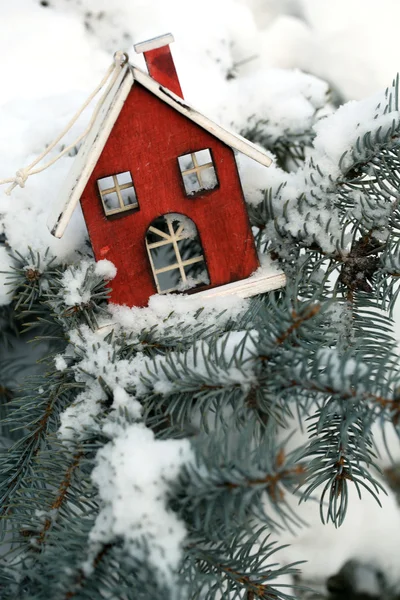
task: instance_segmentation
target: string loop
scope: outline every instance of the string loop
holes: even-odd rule
[[[10,196],[14,188],[18,186],[24,189],[27,179],[31,176],[47,169],[84,139],[91,129],[93,124],[101,109],[121,70],[129,60],[128,54],[122,51],[118,51],[114,53],[113,62],[107,70],[101,81],[82,105],[59,135],[55,138],[37,158],[27,166],[17,170],[15,176],[10,178],[0,179],[0,185],[11,183],[5,193]],[[107,86],[97,103],[89,123],[83,133],[57,155],[41,166],[37,166],[53,149],[68,132],[73,126],[83,112],[92,101],[108,82]]]
[[[25,183],[29,175],[25,169],[20,169],[16,171],[15,179],[14,180],[16,184],[23,188],[25,187]]]

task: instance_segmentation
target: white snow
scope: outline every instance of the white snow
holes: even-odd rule
[[[264,71],[258,71],[231,81],[228,99],[220,118],[228,125],[228,119],[232,119],[236,128],[240,130],[249,129],[261,120],[265,121],[262,130],[266,138],[274,141],[282,135],[285,130],[289,130],[295,134],[301,134],[313,125],[327,101],[328,89],[326,82],[297,70],[291,71],[276,69],[271,69]]]
[[[67,306],[74,306],[87,303],[91,300],[91,284],[94,282],[93,275],[97,276],[97,281],[103,280],[107,281],[114,278],[117,271],[115,266],[109,260],[102,260],[96,263],[92,260],[86,259],[72,265],[65,270],[61,278],[61,293]]]
[[[58,431],[58,436],[66,442],[77,439],[82,435],[86,428],[94,427],[96,417],[100,412],[102,408],[102,401],[105,400],[105,394],[98,384],[88,390],[78,395],[73,403],[67,407],[61,416],[61,424]]]
[[[132,418],[139,419],[141,414],[140,397],[150,390],[142,377],[150,372],[157,375],[152,387],[157,394],[168,395],[177,390],[184,379],[186,370],[190,369],[193,377],[201,378],[206,382],[210,380],[222,381],[233,386],[239,385],[245,390],[249,388],[254,380],[254,362],[252,357],[257,339],[257,332],[244,332],[232,331],[221,336],[215,345],[211,345],[205,340],[200,340],[187,353],[175,352],[165,356],[158,356],[153,363],[144,352],[146,346],[141,344],[139,338],[140,331],[130,338],[130,343],[137,344],[138,352],[130,359],[112,360],[115,349],[110,342],[103,339],[109,333],[101,328],[96,332],[91,331],[87,326],[77,331],[70,332],[70,344],[65,356],[74,357],[75,345],[80,356],[82,346],[86,349],[84,358],[74,368],[76,381],[86,385],[85,391],[79,394],[74,403],[67,407],[61,416],[61,425],[58,432],[60,438],[67,441],[81,438],[88,427],[96,427],[96,417],[100,414],[107,396],[105,391],[99,380],[99,375],[113,396],[110,418],[100,425],[103,427],[113,420],[120,409],[125,409]],[[56,356],[56,368],[62,367],[66,368],[67,364],[64,357]],[[205,366],[205,356],[208,356],[212,365],[210,375]],[[157,339],[162,343],[162,332],[167,329],[164,323]],[[217,359],[225,361],[225,369],[217,365]],[[121,343],[125,342],[126,330],[124,330]],[[207,323],[208,314],[203,316]],[[127,388],[133,393],[126,393]],[[176,321],[172,318],[170,325]],[[181,377],[176,376],[181,371]]]
[[[65,359],[62,355],[57,355],[54,360],[55,366],[57,370],[62,371],[66,369],[67,367],[67,363]]]
[[[280,543],[290,545],[277,553],[277,559],[288,563],[301,560],[308,561],[300,568],[305,581],[319,582],[324,583],[329,576],[336,574],[346,561],[355,559],[366,565],[373,565],[375,569],[381,569],[390,584],[398,588],[400,583],[398,554],[396,549],[400,535],[400,511],[395,494],[383,480],[380,474],[373,470],[372,476],[386,489],[386,494],[381,491],[379,495],[380,506],[372,495],[361,487],[362,498],[360,498],[354,485],[349,482],[349,500],[348,509],[344,523],[337,529],[330,521],[324,525],[320,520],[319,501],[322,488],[317,488],[309,501],[300,503],[298,497],[285,493],[285,499],[291,508],[307,526],[296,527],[291,533],[283,526],[276,538]],[[376,463],[382,470],[389,465],[386,444],[393,450],[393,461],[398,462],[400,458],[400,439],[389,421],[383,428],[377,422],[371,427],[378,456]],[[287,455],[308,442],[308,433],[298,428],[297,417],[287,421],[287,427],[281,430],[279,439],[286,440],[285,449]],[[266,510],[277,514],[266,496],[264,500]],[[347,369],[349,375],[354,368],[354,362],[350,360]]]
[[[85,428],[96,427],[96,418],[102,410],[107,397],[104,387],[100,384],[99,375],[113,396],[110,419],[114,419],[115,413],[122,408],[135,419],[140,417],[141,408],[135,396],[126,392],[127,388],[135,387],[137,395],[144,392],[145,388],[142,383],[140,375],[146,366],[146,358],[143,353],[140,353],[130,361],[126,360],[113,361],[114,349],[111,343],[107,342],[103,339],[109,331],[102,329],[95,333],[87,327],[83,327],[80,331],[70,331],[70,345],[67,349],[66,357],[75,355],[75,347],[79,348],[83,347],[87,350],[85,356],[74,369],[76,381],[86,383],[85,391],[79,394],[74,402],[61,414],[61,425],[58,432],[60,438],[67,441],[80,438],[84,433]]]
[[[387,86],[399,69],[398,59],[395,48],[396,23],[400,17],[400,6],[396,0],[383,0],[378,4],[368,0],[338,0],[333,3],[319,0],[298,0],[311,34],[308,47],[308,55],[302,67],[333,82],[345,97],[359,99]]]
[[[140,404],[132,395],[127,393],[124,388],[120,386],[116,386],[113,391],[113,396],[114,400],[113,403],[112,408],[117,411],[121,408],[127,410],[132,418],[140,419],[142,412],[142,408]]]
[[[82,303],[87,303],[90,299],[90,290],[86,288],[87,272],[92,266],[89,261],[82,261],[79,265],[68,268],[63,274],[62,279],[62,287],[66,305],[71,306],[78,305]]]
[[[400,512],[394,493],[389,490],[388,495],[380,494],[381,508],[370,494],[365,491],[360,499],[354,487],[350,487],[348,511],[343,525],[338,529],[330,522],[324,525],[320,520],[318,503],[311,500],[298,505],[298,501],[294,496],[286,495],[286,499],[298,516],[309,525],[294,532],[283,531],[278,535],[279,543],[291,545],[277,553],[277,558],[287,563],[306,559],[306,564],[301,565],[302,576],[308,580],[321,582],[338,571],[347,560],[355,559],[382,570],[390,585],[398,586],[400,582],[398,563],[398,542],[400,535]],[[266,510],[273,510],[266,499]]]
[[[173,585],[173,575],[177,568],[181,557],[181,547],[186,534],[185,525],[167,505],[170,485],[178,476],[183,465],[191,463],[194,459],[189,440],[156,440],[152,431],[138,423],[129,426],[99,451],[96,458],[97,464],[92,473],[92,479],[99,489],[99,493],[103,506],[90,533],[93,556],[101,545],[123,538],[125,549],[135,558],[149,560],[161,582]],[[90,556],[86,566],[88,572],[91,567]]]
[[[106,280],[110,280],[114,279],[117,273],[117,270],[114,264],[110,260],[104,259],[97,262],[95,268],[95,274],[102,278]]]
[[[116,329],[121,326],[127,333],[139,335],[142,330],[149,330],[157,326],[157,337],[162,338],[168,329],[174,329],[184,322],[188,334],[194,334],[201,327],[210,328],[223,327],[230,320],[236,321],[245,311],[249,304],[248,300],[238,298],[233,296],[221,298],[199,298],[194,295],[187,296],[171,294],[153,295],[149,301],[148,307],[143,308],[114,305],[110,305],[110,309]],[[196,316],[200,312],[200,318]]]
[[[179,235],[184,239],[190,239],[196,237],[197,233],[196,227],[193,221],[189,218],[182,214],[176,213],[168,213],[165,217],[165,221],[170,224],[175,232],[179,231],[182,227],[182,230]]]
[[[319,165],[324,173],[331,173],[333,177],[337,176],[340,159],[344,152],[348,152],[358,139],[368,132],[374,132],[381,128],[382,139],[391,127],[394,119],[398,123],[400,112],[393,110],[383,115],[385,106],[388,102],[384,91],[359,101],[351,101],[339,107],[335,113],[315,124],[314,129],[317,135],[313,143]],[[344,170],[349,161],[345,161]],[[392,88],[389,88],[389,93],[393,92]]]

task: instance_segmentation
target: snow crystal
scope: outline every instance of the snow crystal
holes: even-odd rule
[[[132,360],[113,360],[115,349],[110,342],[106,342],[104,338],[108,333],[108,327],[93,331],[87,327],[82,327],[79,331],[74,330],[69,333],[70,343],[65,353],[66,357],[74,357],[74,347],[85,348],[86,352],[84,357],[73,368],[76,382],[85,383],[85,392],[80,393],[74,402],[61,414],[61,423],[58,433],[61,439],[67,442],[72,439],[79,439],[84,433],[85,428],[96,427],[96,418],[101,412],[107,399],[105,387],[112,396],[112,402],[109,418],[113,420],[115,412],[123,408],[134,418],[140,419],[141,407],[135,396],[125,390],[135,389],[137,395],[143,394],[146,389],[141,378],[149,359],[140,351]],[[104,385],[100,384],[100,378]]]
[[[205,268],[196,276],[187,276],[185,281],[182,280],[175,288],[176,291],[184,291],[192,289],[201,284],[209,284],[210,282],[208,274]]]
[[[67,306],[73,306],[89,302],[90,298],[90,290],[86,288],[85,283],[87,279],[88,270],[93,266],[89,261],[81,261],[79,265],[68,268],[63,274],[62,279],[63,297],[64,301]]]
[[[260,69],[264,68],[277,67],[284,69],[288,69],[299,68],[306,72],[310,72],[309,65],[310,51],[313,41],[312,32],[308,24],[301,19],[293,15],[279,15],[272,20],[268,26],[260,31],[259,36],[260,51],[252,66]]]
[[[117,270],[114,264],[110,260],[104,259],[97,262],[94,270],[95,274],[101,277],[106,280],[110,280],[114,279],[117,273]]]
[[[84,434],[86,429],[99,427],[96,420],[104,408],[104,404],[107,398],[105,393],[98,381],[94,381],[90,377],[86,377],[86,390],[77,396],[74,402],[65,409],[60,418],[60,426],[58,430],[58,436],[66,443],[72,440],[80,439]],[[101,426],[103,432],[107,434],[107,426],[115,427],[114,420],[114,416],[115,412],[123,408],[133,419],[140,419],[142,407],[132,394],[128,394],[122,387],[114,383],[113,388],[113,379],[118,379],[113,371],[114,377],[108,377],[106,382],[113,394],[113,400],[108,418],[103,421]],[[131,386],[135,383],[139,384],[140,374],[140,370],[132,368],[131,377],[125,378],[130,380]],[[127,363],[123,361],[120,369],[127,368]],[[98,376],[98,372],[95,367],[92,372]],[[77,380],[81,379],[85,379],[85,377],[77,375]],[[90,361],[86,361],[84,364],[90,367]]]
[[[92,473],[92,480],[98,487],[103,506],[90,533],[90,542],[94,548],[93,556],[100,544],[105,544],[117,538],[122,539],[126,549],[134,558],[150,560],[161,581],[173,584],[173,577],[181,558],[181,549],[186,533],[185,525],[172,511],[168,506],[168,495],[170,484],[176,480],[183,465],[191,463],[194,459],[190,444],[187,440],[156,440],[152,431],[141,424],[134,424],[129,426],[117,437],[100,449],[95,460],[97,464]],[[90,558],[86,564],[86,570],[90,572],[91,565]]]
[[[49,519],[53,522],[55,522],[59,513],[58,509],[51,509],[48,511],[36,509],[34,515],[43,523]]]
[[[65,442],[79,438],[83,433],[85,429],[94,426],[95,422],[95,417],[99,414],[103,406],[101,401],[105,399],[105,395],[96,381],[96,385],[90,388],[78,395],[73,403],[67,407],[61,415],[60,426],[58,432],[58,436]]]
[[[130,394],[129,394],[120,386],[116,386],[113,391],[113,400],[112,409],[117,410],[123,408],[127,410],[131,417],[138,419],[141,419],[142,408],[141,404]]]
[[[249,279],[253,278],[257,278],[259,276],[263,274],[268,275],[266,274],[275,275],[282,274],[278,261],[274,261],[269,254],[260,254],[259,257],[260,263],[260,267],[251,275]]]
[[[327,314],[331,323],[335,326],[336,330],[342,335],[349,335],[351,330],[352,310],[350,304],[346,302],[335,301],[337,302],[332,303],[327,310]]]
[[[62,371],[66,369],[68,365],[65,359],[62,355],[57,355],[54,360],[55,366],[58,371]]]
[[[71,266],[64,272],[61,279],[63,298],[66,305],[71,306],[87,303],[91,300],[90,275],[94,274],[100,279],[108,280],[114,278],[116,274],[116,268],[109,260],[102,260],[96,263],[90,260],[81,260],[79,263]]]

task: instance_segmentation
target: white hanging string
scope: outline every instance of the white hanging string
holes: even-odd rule
[[[128,55],[120,50],[114,54],[114,60],[101,81],[77,112],[62,131],[40,155],[32,162],[28,166],[18,169],[14,177],[4,179],[0,179],[0,185],[12,183],[5,193],[10,196],[16,186],[24,187],[28,177],[41,172],[48,168],[56,162],[78,144],[89,132],[104,103],[105,100],[118,77],[122,67],[126,64],[129,59]],[[110,78],[110,80],[105,90],[98,101],[89,123],[83,133],[57,155],[43,165],[36,167],[53,149],[68,132],[72,127],[86,108],[105,85]]]

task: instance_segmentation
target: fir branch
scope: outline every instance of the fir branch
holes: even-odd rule
[[[72,457],[72,461],[66,471],[58,489],[56,497],[50,507],[50,511],[54,510],[58,511],[66,501],[68,492],[74,472],[79,467],[81,459],[83,456],[83,451],[77,451]],[[35,541],[39,546],[45,542],[46,533],[50,528],[53,522],[51,518],[47,517],[45,520],[40,532]]]
[[[290,316],[293,322],[288,326],[286,330],[279,335],[275,340],[274,343],[276,346],[280,346],[284,344],[290,337],[294,332],[300,328],[302,324],[309,320],[318,315],[321,309],[321,305],[317,304],[311,305],[313,306],[308,306],[299,314],[293,309]],[[259,357],[261,361],[268,361],[271,357],[262,355]]]
[[[218,487],[232,489],[236,489],[240,487],[248,487],[259,486],[264,488],[274,502],[282,501],[284,498],[284,494],[283,489],[278,485],[285,480],[294,480],[300,481],[306,471],[303,465],[299,464],[289,469],[285,469],[273,474],[268,474],[262,477],[246,480],[240,483],[230,481],[218,484]]]
[[[24,485],[24,480],[29,474],[40,450],[49,445],[50,441],[48,435],[56,431],[59,425],[58,415],[70,400],[68,392],[81,388],[79,384],[70,381],[70,373],[59,374],[48,375],[45,380],[38,378],[38,388],[43,392],[35,393],[30,396],[20,397],[10,404],[12,409],[5,422],[10,427],[16,426],[26,428],[26,432],[10,449],[3,453],[1,460],[3,479],[0,483],[0,487],[3,491],[0,501],[0,514],[5,515],[9,512],[13,498],[21,485]]]

